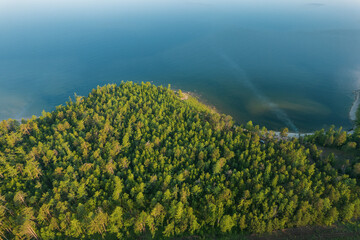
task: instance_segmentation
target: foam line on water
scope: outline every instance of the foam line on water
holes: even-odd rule
[[[24,105],[20,111],[18,113],[15,118],[16,120],[20,120],[25,117],[25,113],[30,109],[31,103],[33,101],[29,101],[28,103]]]
[[[271,110],[276,116],[279,120],[280,120],[293,131],[297,133],[298,129],[297,128],[293,122],[286,113],[286,112],[279,108],[277,104],[274,103],[267,97],[256,87],[243,69],[233,60],[223,52],[218,52],[218,55],[237,73],[243,81],[244,85],[248,87],[260,101],[271,109]]]

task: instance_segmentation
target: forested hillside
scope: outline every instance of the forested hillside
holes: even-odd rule
[[[347,222],[360,216],[360,190],[356,180],[319,161],[316,149],[304,146],[296,138],[290,141],[273,138],[271,133],[249,123],[245,126],[234,126],[231,117],[214,113],[192,98],[186,99],[170,89],[147,84],[135,84],[129,82],[118,85],[109,85],[95,89],[86,98],[78,97],[50,113],[43,112],[43,116],[19,123],[14,120],[2,121],[0,125],[0,239],[13,239],[123,238],[129,239],[142,235],[150,235],[155,238],[190,235],[198,235],[245,231],[257,233],[292,227],[310,225],[330,225],[336,222]]]
[[[312,149],[314,153],[314,158],[318,159],[318,162],[324,165],[329,165],[336,168],[339,172],[343,174],[347,174],[352,177],[360,181],[360,107],[357,112],[357,119],[354,124],[354,128],[350,133],[343,130],[341,126],[339,129],[335,129],[335,126],[331,126],[329,130],[322,129],[317,131],[312,135],[308,135],[303,139],[306,144],[311,144],[310,149]],[[317,150],[320,149],[320,152]]]

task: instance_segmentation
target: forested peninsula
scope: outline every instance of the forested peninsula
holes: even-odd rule
[[[360,216],[359,154],[360,138],[359,122],[353,135],[348,135],[336,130],[320,131],[307,138],[275,138],[273,133],[264,127],[255,126],[250,122],[245,125],[236,126],[231,117],[213,111],[190,96],[184,99],[182,91],[175,92],[168,87],[156,86],[149,83],[135,84],[131,82],[124,82],[119,85],[108,85],[95,89],[86,97],[77,96],[52,112],[43,112],[42,116],[18,122],[12,119],[0,122],[0,239],[132,239],[142,237],[161,239],[191,236],[223,235],[238,233],[263,233],[281,229],[313,225],[326,226],[357,221]],[[332,156],[322,157],[320,146],[349,150],[354,156],[347,169],[338,168]]]

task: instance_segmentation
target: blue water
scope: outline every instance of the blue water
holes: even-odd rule
[[[214,0],[114,1],[77,0],[50,1],[0,0],[0,119],[14,118],[19,119],[41,114],[41,110],[52,111],[58,104],[63,104],[75,93],[85,96],[95,86],[124,81],[149,81],[157,84],[194,92],[205,102],[214,106],[221,112],[232,115],[236,121],[243,123],[251,120],[270,129],[278,129],[285,126],[294,131],[308,131],[334,124],[351,127],[348,113],[353,100],[352,91],[360,87],[360,3],[355,0],[336,1],[332,0],[314,2],[301,0],[246,1]]]

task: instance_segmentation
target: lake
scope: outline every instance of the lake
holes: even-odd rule
[[[230,114],[240,124],[250,120],[269,129],[287,127],[292,131],[310,131],[335,124],[350,129],[349,111],[354,100],[353,91],[360,87],[360,2],[355,0],[335,1],[276,0],[272,1],[247,0],[243,1],[198,0],[150,1],[137,0],[127,1],[64,0],[58,1],[32,0],[0,0],[0,120],[11,118],[19,119],[41,114],[42,110],[51,111],[58,105],[63,104],[74,94],[87,95],[95,86],[124,81],[144,82],[149,81],[157,85],[161,85],[196,93],[206,103],[214,106],[222,113]]]

